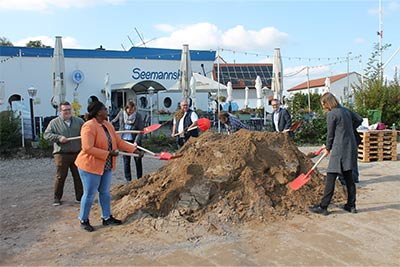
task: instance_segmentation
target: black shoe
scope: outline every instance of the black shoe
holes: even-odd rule
[[[102,219],[103,225],[103,226],[114,225],[121,225],[122,223],[122,221],[117,219],[115,219],[112,215],[107,219],[102,218],[104,219]]]
[[[90,225],[89,220],[84,220],[86,221],[81,221],[81,228],[89,232],[95,231],[94,230],[94,228]]]
[[[61,200],[59,199],[54,199],[53,206],[57,206],[61,205]]]
[[[355,207],[350,207],[347,205],[343,205],[343,207],[342,207],[344,210],[354,214],[358,213],[357,212],[357,211]]]
[[[325,208],[320,207],[319,205],[314,205],[316,206],[311,206],[309,207],[309,211],[314,213],[319,214],[326,216],[330,214],[329,213],[327,209]]]

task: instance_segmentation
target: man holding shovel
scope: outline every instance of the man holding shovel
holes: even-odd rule
[[[294,139],[294,136],[293,131],[290,131],[291,123],[291,116],[288,110],[281,108],[278,99],[272,99],[271,103],[273,110],[272,119],[273,119],[272,123],[273,131],[282,132],[288,132],[290,137]]]
[[[194,111],[190,109],[187,101],[183,100],[180,104],[180,110],[174,115],[172,132],[171,136],[176,138],[177,143],[179,148],[191,137],[199,137],[199,130],[194,126],[197,126],[198,116]],[[186,130],[190,128],[196,128],[189,131]],[[176,133],[183,133],[177,136],[176,137]]]
[[[50,121],[50,122],[44,133],[44,137],[46,140],[54,142],[53,154],[56,166],[56,173],[54,189],[54,200],[53,205],[57,206],[61,205],[61,201],[63,194],[64,185],[68,172],[69,168],[73,177],[76,201],[80,202],[83,192],[82,182],[77,168],[74,162],[81,149],[81,140],[69,140],[68,137],[79,136],[81,128],[84,122],[81,118],[73,116],[71,110],[71,106],[69,102],[62,102],[59,106],[60,115],[56,118]]]

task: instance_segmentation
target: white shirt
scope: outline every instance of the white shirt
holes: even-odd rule
[[[275,127],[276,131],[279,132],[278,123],[279,125],[279,114],[280,108],[275,112],[274,112],[273,116],[273,120]]]
[[[184,131],[184,119],[187,113],[186,111],[180,120],[178,126],[177,132],[179,133]],[[191,113],[191,117],[192,123],[198,120],[198,116],[194,111]],[[174,117],[174,124],[176,124],[176,120]]]

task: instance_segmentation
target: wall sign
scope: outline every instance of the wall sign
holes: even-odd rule
[[[75,83],[79,84],[84,80],[84,76],[83,72],[79,70],[75,70],[72,74],[72,78]]]

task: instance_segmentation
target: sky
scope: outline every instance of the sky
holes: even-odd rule
[[[306,0],[270,0],[178,0],[174,1],[132,0],[0,0],[0,36],[8,39],[16,46],[23,46],[31,40],[41,40],[44,44],[54,47],[55,36],[62,36],[63,48],[95,49],[101,46],[108,50],[129,50],[132,46],[159,47],[181,49],[183,44],[188,44],[190,49],[216,50],[227,63],[271,63],[275,48],[280,48],[284,72],[284,91],[307,80],[307,66],[310,79],[315,79],[353,71],[362,74],[371,55],[381,38],[377,33],[380,27],[379,10],[379,0]],[[400,0],[382,0],[382,43],[392,45],[382,53],[382,64],[387,63],[384,69],[384,76],[389,80],[393,79],[396,67],[400,70]]]

